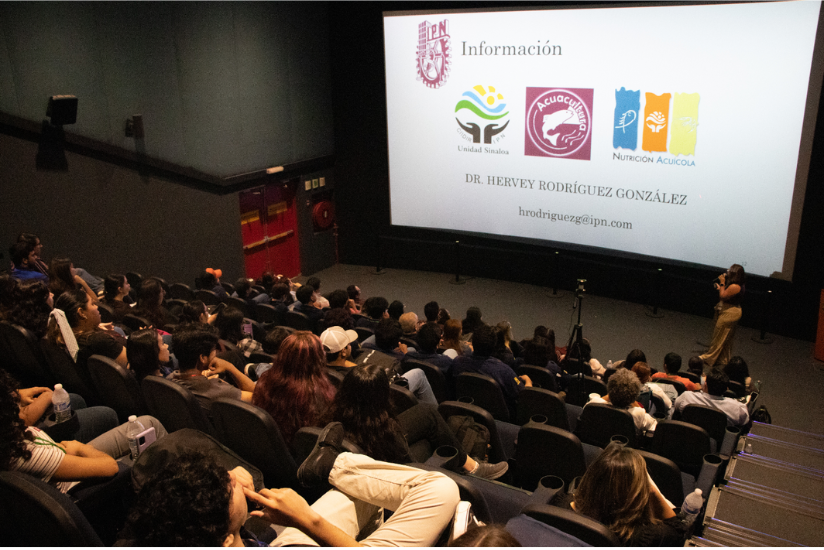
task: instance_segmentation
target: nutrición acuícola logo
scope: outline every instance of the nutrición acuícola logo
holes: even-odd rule
[[[530,156],[549,157],[589,160],[591,150],[593,89],[527,87],[526,92],[526,119],[525,154]]]

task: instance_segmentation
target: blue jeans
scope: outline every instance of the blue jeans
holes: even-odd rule
[[[85,269],[81,268],[75,268],[76,274],[82,278],[89,286],[95,293],[99,292],[104,289],[104,281],[100,278],[90,274]]]
[[[403,377],[406,378],[409,384],[409,389],[417,398],[420,403],[429,403],[437,406],[438,402],[424,373],[421,369],[417,369],[412,369],[403,374]]]
[[[97,437],[105,433],[119,425],[117,414],[113,409],[103,406],[87,407],[84,399],[79,395],[70,393],[70,398],[72,410],[76,412],[80,426],[79,430],[74,435],[74,439],[83,443],[88,443]]]

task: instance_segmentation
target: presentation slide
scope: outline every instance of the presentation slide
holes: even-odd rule
[[[799,159],[820,2],[751,4],[443,13],[384,14],[391,216],[393,225],[452,230],[572,244],[710,266],[743,265],[748,273],[788,278],[785,256],[798,238],[790,232],[794,193],[803,193],[805,182],[796,185],[797,167],[809,165],[809,157]]]

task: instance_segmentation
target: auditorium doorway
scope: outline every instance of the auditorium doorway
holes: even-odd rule
[[[257,280],[266,270],[291,278],[301,273],[299,251],[298,227],[295,197],[299,180],[295,179],[263,186],[239,193],[240,212],[246,276]]]

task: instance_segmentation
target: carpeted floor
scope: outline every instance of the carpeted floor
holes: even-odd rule
[[[338,265],[314,274],[322,281],[321,294],[356,283],[360,287],[364,298],[380,294],[390,301],[398,299],[404,303],[407,311],[413,311],[423,318],[423,305],[434,299],[455,318],[462,319],[469,306],[481,307],[484,321],[491,324],[504,320],[510,321],[516,340],[530,337],[535,326],[543,324],[555,330],[558,345],[564,345],[577,321],[578,309],[573,310],[574,294],[564,290],[554,297],[548,288],[480,278],[469,279],[463,285],[453,285],[454,275],[427,272],[388,269],[384,274],[376,275],[374,267]],[[697,341],[709,342],[713,326],[713,319],[658,309],[659,318],[649,316],[653,312],[643,305],[585,294],[581,314],[584,336],[592,342],[593,356],[605,364],[609,360],[623,359],[630,350],[637,347],[644,351],[651,366],[662,370],[665,353],[673,351],[681,355],[685,365],[690,356],[699,354],[705,349]],[[824,393],[824,363],[813,359],[814,343],[768,334],[772,344],[762,344],[752,340],[761,335],[754,329],[738,327],[732,352],[745,358],[753,378],[762,381],[762,403],[768,407],[775,425],[824,434],[824,407],[817,401]],[[707,303],[708,316],[712,313],[713,303]],[[298,277],[300,283],[307,277]]]

